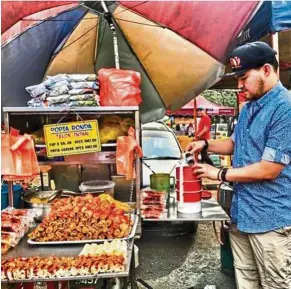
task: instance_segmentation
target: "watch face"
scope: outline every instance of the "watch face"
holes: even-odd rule
[[[187,152],[185,156],[187,164],[191,166],[194,165],[194,156],[192,154],[188,153]]]

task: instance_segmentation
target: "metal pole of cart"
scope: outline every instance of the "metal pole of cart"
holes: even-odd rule
[[[107,21],[108,22],[113,35],[114,57],[115,55],[115,67],[118,69],[120,69],[119,57],[118,48],[118,44],[117,33],[114,25],[112,19],[112,15],[109,11],[105,3],[106,2],[102,0],[101,2],[102,8],[103,8],[105,12],[104,16]]]
[[[13,182],[11,181],[9,181],[7,182],[8,186],[8,202],[9,206],[14,206],[13,189]],[[8,112],[4,112],[4,122],[5,134],[9,135],[10,131],[9,114]]]

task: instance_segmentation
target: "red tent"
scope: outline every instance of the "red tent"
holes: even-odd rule
[[[204,98],[204,97],[200,95],[196,97],[197,108],[202,107],[206,110],[209,115],[234,115],[235,113],[235,108],[233,107],[228,107],[219,105],[211,102]],[[193,116],[194,108],[194,100],[191,100],[189,103],[184,106],[179,110],[173,111],[167,110],[167,115],[170,116]]]

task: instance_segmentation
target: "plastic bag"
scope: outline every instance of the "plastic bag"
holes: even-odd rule
[[[12,130],[10,135],[5,134],[1,135],[1,150],[2,156],[1,167],[1,171],[4,180],[9,181],[13,181],[22,180],[26,182],[30,181],[38,175],[40,171],[38,163],[36,154],[34,148],[33,141],[31,136],[26,134],[17,136],[12,135]]]
[[[130,127],[128,132],[128,136],[117,137],[116,161],[117,173],[117,174],[126,176],[126,180],[129,180],[137,178],[136,177],[134,166],[135,153],[141,158],[143,155],[141,147],[137,144],[135,137],[135,130],[131,127]]]
[[[135,71],[128,70],[112,69],[100,69],[98,73],[98,77],[100,82],[100,102],[101,106],[138,106],[142,100],[141,95],[141,91],[139,88],[141,81],[140,73]]]

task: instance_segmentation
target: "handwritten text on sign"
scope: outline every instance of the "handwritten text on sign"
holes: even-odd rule
[[[62,156],[67,155],[88,153],[101,151],[101,147],[97,120],[91,120],[89,121],[83,121],[67,123],[63,123],[44,126],[44,132],[48,157]]]

